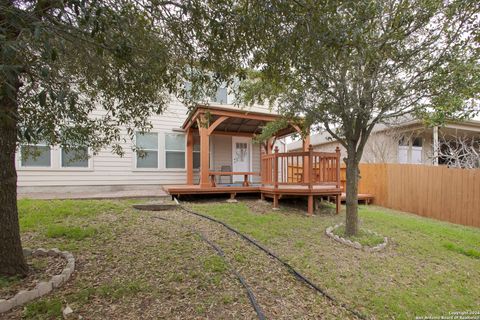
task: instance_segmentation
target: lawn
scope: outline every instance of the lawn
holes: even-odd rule
[[[167,318],[256,319],[244,289],[232,273],[233,268],[241,273],[254,293],[268,319],[344,319],[356,317],[299,282],[281,265],[219,225],[179,211],[148,212],[134,210],[130,206],[143,200],[50,201],[34,200],[19,200],[22,239],[25,247],[58,248],[71,251],[77,257],[77,269],[68,283],[48,296],[3,315],[7,319],[61,319],[61,310],[67,304],[85,319],[148,319]],[[341,302],[374,319],[410,319],[415,316],[446,315],[453,311],[480,311],[480,230],[436,221],[373,206],[360,208],[361,226],[389,237],[390,242],[384,252],[368,253],[347,247],[328,238],[324,234],[326,227],[343,221],[344,215],[323,214],[307,217],[295,207],[284,207],[279,211],[272,211],[269,203],[246,199],[234,204],[228,204],[223,201],[185,203],[189,207],[223,221],[254,238],[271,249]],[[201,238],[200,233],[220,247],[225,253],[224,260]],[[0,278],[0,287],[11,285],[11,281]]]
[[[319,215],[312,218],[306,218],[293,210],[287,209],[277,212],[262,214],[255,213],[255,206],[223,204],[213,206],[205,204],[196,204],[194,208],[231,225],[241,231],[254,237],[286,259],[293,265],[337,298],[367,315],[380,319],[411,319],[416,316],[437,315],[447,315],[453,311],[480,311],[480,229],[466,227],[437,221],[409,214],[373,206],[361,206],[359,213],[362,227],[373,230],[388,237],[390,242],[385,251],[377,253],[369,253],[349,248],[326,237],[323,231],[329,226],[344,221],[344,215]]]

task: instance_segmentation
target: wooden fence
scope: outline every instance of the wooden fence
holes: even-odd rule
[[[457,169],[440,166],[415,165],[407,164],[360,164],[360,172],[359,193],[368,193],[374,195],[374,203],[385,207],[417,214],[422,216],[470,226],[480,227],[480,169]],[[345,186],[345,168],[341,168],[341,175],[342,185]]]

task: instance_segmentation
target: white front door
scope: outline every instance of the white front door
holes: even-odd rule
[[[252,151],[251,142],[251,138],[245,137],[232,137],[232,170],[235,172],[251,172],[251,149]],[[239,175],[233,175],[233,182],[243,182],[245,176]]]

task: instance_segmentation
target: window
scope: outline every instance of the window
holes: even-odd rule
[[[136,133],[136,147],[140,150],[137,150],[136,155],[136,168],[158,168],[158,133]]]
[[[165,164],[166,168],[170,168],[185,169],[185,136],[182,134],[165,134]]]
[[[403,137],[399,140],[398,145],[398,162],[401,163],[408,163],[408,157],[409,141],[410,140],[405,137]]]
[[[213,102],[219,103],[222,104],[227,104],[227,88],[225,87],[219,87],[214,97],[213,98]]]
[[[200,145],[199,136],[194,136],[193,155],[193,168],[195,169],[199,169],[200,167]]]
[[[415,147],[422,147],[422,142],[423,142],[421,137],[417,137],[413,139],[412,146]]]
[[[62,148],[61,155],[61,166],[65,168],[89,168],[89,162],[88,147],[75,147],[68,150]]]
[[[404,137],[399,140],[398,153],[398,163],[422,163],[422,152],[423,137],[418,137],[410,138]]]
[[[195,169],[199,169],[200,167],[200,150],[199,145],[194,145],[193,156],[193,168]]]
[[[49,145],[42,143],[35,145],[25,145],[21,146],[21,167],[51,167],[51,150]]]

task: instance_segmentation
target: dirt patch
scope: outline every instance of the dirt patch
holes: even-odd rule
[[[21,290],[29,290],[34,288],[39,282],[48,281],[55,275],[61,274],[66,264],[65,258],[59,257],[48,256],[42,257],[31,257],[27,257],[27,262],[29,269],[29,274],[24,278],[13,277],[9,278],[0,278],[0,299],[8,299],[12,297]]]

